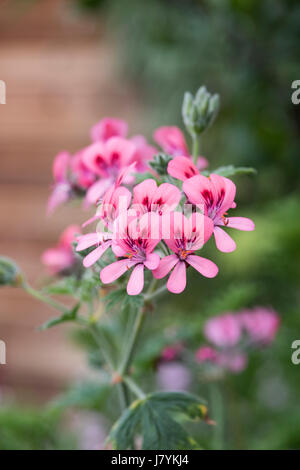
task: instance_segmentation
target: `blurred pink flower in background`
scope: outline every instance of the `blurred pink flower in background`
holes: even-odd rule
[[[187,366],[180,362],[176,361],[162,362],[158,367],[157,378],[158,385],[161,389],[166,390],[172,391],[181,390],[187,390],[191,382],[191,374]]]
[[[76,225],[71,225],[65,229],[61,236],[57,245],[44,251],[41,258],[42,262],[47,268],[52,275],[62,273],[72,267],[76,259],[73,250],[72,244],[75,240],[77,235],[81,233],[80,227]]]
[[[274,339],[280,324],[280,320],[278,315],[273,309],[261,307],[257,307],[251,310],[245,310],[235,314],[229,313],[209,319],[204,326],[204,336],[216,347],[206,346],[202,346],[196,351],[195,358],[198,363],[209,363],[230,371],[236,373],[241,372],[247,366],[248,358],[248,353],[251,349],[260,347],[271,343]]]
[[[264,344],[268,344],[274,340],[276,334],[280,324],[280,319],[278,315],[274,310],[270,308],[261,307],[257,307],[252,310],[246,310],[242,312],[239,316],[240,323],[249,336],[250,339],[254,342],[260,342]]]
[[[177,359],[180,355],[184,348],[183,344],[180,342],[174,344],[173,345],[167,346],[162,350],[161,355],[161,359],[164,361],[171,361]]]
[[[234,314],[227,314],[221,316],[212,318],[207,321],[204,327],[204,333],[206,337],[210,342],[219,347],[231,347],[236,345],[239,341],[241,337],[241,330],[240,323]]]
[[[70,197],[71,191],[72,190],[71,185],[68,179],[68,175],[71,156],[68,152],[62,150],[55,158],[53,164],[52,170],[54,183],[52,192],[48,200],[47,213],[50,214],[61,204],[67,202]]]

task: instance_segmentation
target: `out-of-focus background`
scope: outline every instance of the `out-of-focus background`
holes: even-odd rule
[[[237,448],[300,448],[299,369],[291,363],[291,342],[300,337],[299,276],[300,262],[299,181],[300,107],[291,103],[291,83],[300,77],[300,6],[297,1],[243,0],[127,0],[122,2],[115,0],[15,0],[1,2],[0,29],[0,78],[7,84],[7,104],[0,107],[0,252],[15,259],[33,283],[45,272],[39,259],[43,250],[56,243],[59,234],[69,223],[82,223],[88,216],[77,206],[61,208],[49,219],[44,214],[52,178],[51,171],[53,158],[62,148],[74,152],[88,143],[90,127],[103,116],[114,116],[128,120],[132,134],[144,132],[150,139],[152,130],[161,125],[181,125],[180,107],[184,90],[195,92],[201,83],[221,95],[221,111],[213,127],[203,136],[202,151],[212,168],[229,163],[258,168],[257,177],[236,177],[238,189],[238,213],[254,219],[257,228],[253,234],[234,233],[238,248],[232,255],[218,254],[210,244],[206,251],[222,268],[220,276],[213,282],[194,277],[190,288],[179,298],[163,306],[166,317],[175,313],[176,318],[202,322],[206,316],[257,305],[271,305],[281,316],[280,331],[272,347],[252,358],[246,372],[228,379],[227,386],[237,417],[227,446]],[[41,332],[36,328],[54,313],[18,290],[1,289],[0,336],[7,344],[7,365],[0,367],[0,392],[4,399],[25,407],[47,402],[72,381],[90,377],[92,373],[86,364],[84,353],[69,340],[69,328],[59,328]],[[22,441],[22,430],[29,423],[39,429],[39,411],[25,411],[17,419],[13,410],[2,411],[2,419],[19,432],[17,441],[14,434],[0,436],[0,447],[42,445],[34,435],[33,443]],[[49,427],[58,425],[51,416]]]

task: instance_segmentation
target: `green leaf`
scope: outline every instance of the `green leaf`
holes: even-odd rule
[[[149,162],[149,164],[153,170],[157,172],[160,175],[166,175],[167,171],[168,163],[172,160],[172,156],[169,155],[164,153],[160,153],[156,155],[155,155],[152,161]]]
[[[53,318],[43,324],[39,329],[41,330],[45,330],[57,325],[64,323],[69,322],[75,321],[77,318],[77,314],[80,307],[80,303],[78,303],[70,310],[58,317]]]
[[[22,282],[22,276],[19,268],[15,263],[14,261],[8,258],[4,257],[0,257],[0,286],[6,285],[17,286],[21,284]]]
[[[207,409],[205,401],[191,394],[183,392],[156,392],[132,403],[130,407],[126,409],[120,418],[113,427],[108,438],[112,443],[113,447],[117,450],[133,449],[135,437],[142,435],[142,449],[161,450],[184,449],[195,449],[200,447],[181,424],[183,420],[196,420],[200,419],[207,420]]]
[[[229,165],[227,166],[223,166],[218,168],[210,172],[206,170],[201,173],[205,175],[205,176],[209,176],[212,173],[220,175],[226,177],[237,175],[248,175],[255,174],[257,173],[256,169],[249,167],[234,167],[233,165]]]

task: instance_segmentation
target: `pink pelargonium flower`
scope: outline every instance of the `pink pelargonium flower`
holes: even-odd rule
[[[133,267],[127,286],[127,293],[130,295],[138,295],[143,290],[144,282],[144,268],[152,270],[157,268],[160,259],[159,255],[152,252],[160,241],[159,232],[159,216],[154,213],[146,213],[139,219],[131,220],[128,214],[121,214],[117,221],[117,231],[113,247],[115,254],[123,259],[117,261],[103,268],[100,273],[100,279],[105,284],[113,282]]]
[[[42,262],[48,269],[52,275],[58,274],[67,270],[73,266],[75,259],[72,246],[73,241],[75,241],[77,233],[79,235],[81,231],[79,226],[75,225],[71,225],[65,229],[61,236],[57,245],[44,251],[41,258]]]
[[[201,364],[205,363],[209,363],[220,368],[228,370],[233,373],[238,373],[243,371],[247,367],[248,358],[246,354],[233,351],[219,351],[209,346],[202,346],[196,351],[195,356],[196,361]]]
[[[86,201],[87,205],[95,203],[120,176],[124,171],[128,167],[133,163],[136,150],[136,147],[134,143],[120,137],[113,137],[105,142],[96,142],[85,149],[82,158],[85,165],[91,171],[100,179],[91,186],[87,192],[86,197]],[[124,183],[129,183],[133,181],[132,177],[128,173],[124,179]]]
[[[239,318],[237,315],[230,314],[226,314],[221,316],[210,318],[205,324],[204,329],[204,333],[207,339],[216,346],[225,348],[234,346],[238,343],[241,338],[242,333]]]
[[[50,214],[54,211],[56,207],[67,201],[70,197],[71,193],[71,185],[68,179],[68,175],[69,167],[71,159],[71,155],[66,151],[61,151],[55,158],[53,164],[52,170],[53,174],[54,184],[53,190],[48,200],[47,209],[47,213]]]
[[[261,307],[257,307],[252,310],[247,310],[239,314],[240,323],[247,333],[252,341],[264,344],[270,344],[274,339],[280,324],[280,319],[277,313],[273,309]]]
[[[126,138],[128,131],[128,124],[124,121],[120,119],[107,117],[102,119],[92,127],[91,132],[91,138],[93,142],[105,142],[112,137],[118,136]]]
[[[101,230],[83,235],[78,240],[78,244],[75,251],[81,251],[94,246],[97,247],[87,255],[83,260],[84,267],[88,268],[98,261],[101,257],[112,244],[114,222],[120,214],[128,209],[131,199],[131,193],[127,188],[119,186],[118,187],[112,186],[105,194],[101,203],[97,210],[96,216],[89,220],[85,225],[95,220],[101,220],[104,225]],[[103,231],[106,226],[107,231]]]
[[[182,213],[174,212],[163,217],[162,229],[167,246],[175,253],[162,258],[158,267],[152,272],[155,278],[160,279],[164,277],[173,269],[170,275],[167,283],[167,287],[170,292],[178,294],[182,292],[186,286],[186,267],[189,265],[193,267],[204,276],[211,278],[216,276],[218,272],[218,267],[211,261],[194,254],[194,252],[202,247],[211,236],[213,229],[213,223],[209,218],[199,213],[194,213],[188,220]],[[165,234],[170,227],[170,237],[166,239]]]
[[[255,226],[252,220],[242,217],[227,217],[227,211],[231,208],[237,207],[234,201],[236,190],[236,185],[230,180],[222,176],[215,174],[211,174],[209,178],[202,175],[196,175],[183,182],[183,189],[189,201],[194,204],[204,206],[204,213],[214,222],[214,235],[217,248],[223,252],[231,252],[236,249],[236,245],[234,241],[221,227],[229,227],[245,231],[250,231],[254,230]]]
[[[133,190],[133,208],[140,214],[151,211],[156,212],[160,215],[170,212],[176,208],[180,201],[181,197],[181,192],[175,185],[168,183],[163,183],[159,187],[154,179],[147,179],[136,185]]]
[[[130,138],[130,141],[134,143],[136,147],[134,158],[136,162],[136,168],[138,172],[143,172],[148,168],[147,164],[149,160],[151,160],[158,151],[155,147],[149,144],[144,136],[140,135],[137,135]]]

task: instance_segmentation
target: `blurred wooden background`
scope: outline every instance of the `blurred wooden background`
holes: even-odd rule
[[[119,74],[114,45],[102,35],[103,25],[99,19],[95,20],[78,14],[68,2],[55,0],[41,0],[33,2],[2,1],[0,21],[0,79],[5,81],[7,89],[6,105],[0,105],[0,253],[13,258],[28,275],[30,281],[34,283],[43,271],[40,256],[44,249],[55,244],[60,232],[70,223],[80,223],[88,217],[78,208],[61,208],[50,218],[45,217],[45,209],[51,183],[51,170],[53,158],[63,148],[73,152],[87,144],[91,125],[105,115],[126,118],[132,126],[138,110],[137,99]],[[69,381],[89,374],[83,356],[66,338],[68,329],[60,328],[40,332],[35,329],[55,312],[30,298],[18,289],[4,289],[0,290],[0,338],[7,344],[7,365],[0,367],[0,388],[8,388],[25,400],[45,400]]]

